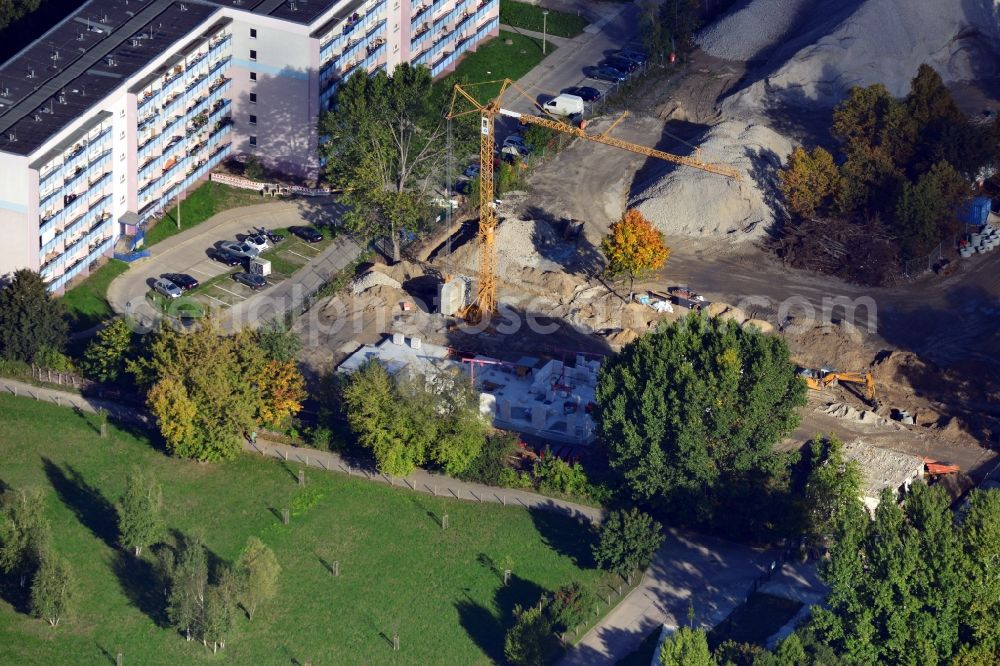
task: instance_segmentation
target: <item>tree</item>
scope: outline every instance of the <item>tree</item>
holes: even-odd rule
[[[811,218],[829,206],[840,185],[840,174],[831,154],[821,147],[815,147],[811,152],[807,152],[800,146],[794,149],[788,160],[788,166],[778,173],[780,190],[786,203],[794,214],[802,218]]]
[[[695,47],[694,36],[701,24],[697,0],[666,0],[661,4],[651,3],[644,5],[641,17],[641,25],[644,45],[651,55],[658,56],[662,62],[665,52],[687,53]]]
[[[125,319],[120,318],[113,321],[99,332],[94,340],[87,346],[80,364],[81,369],[88,378],[101,382],[113,382],[118,380],[125,371],[125,356],[131,346],[132,338],[132,333]]]
[[[327,138],[320,150],[325,161],[327,176],[334,185],[343,189],[342,201],[349,211],[343,218],[351,228],[367,236],[385,236],[391,241],[394,261],[400,260],[400,235],[402,231],[418,232],[427,217],[432,184],[439,181],[446,155],[445,105],[448,99],[433,83],[430,69],[405,63],[396,66],[392,74],[380,71],[373,76],[361,71],[352,76],[338,89],[333,111],[322,115],[319,133]]]
[[[280,363],[293,362],[302,347],[302,340],[298,333],[288,328],[283,321],[276,319],[269,322],[256,331],[257,346],[269,358]]]
[[[234,626],[237,598],[239,587],[236,577],[227,566],[221,571],[218,583],[207,588],[200,624],[202,641],[207,648],[210,644],[213,653],[225,648],[225,643]]]
[[[132,550],[136,556],[141,555],[143,547],[155,541],[162,531],[162,518],[160,514],[162,506],[162,495],[160,486],[151,475],[136,467],[128,478],[125,490],[116,507],[121,545]]]
[[[785,466],[786,460],[774,452],[773,445],[792,431],[799,421],[794,408],[805,403],[805,385],[797,376],[785,342],[778,336],[762,334],[755,328],[741,328],[737,323],[693,315],[641,337],[604,361],[598,377],[595,414],[611,466],[634,496],[660,504],[679,518],[707,518],[717,498],[712,491],[725,479],[751,472],[773,473]]]
[[[596,595],[590,588],[579,583],[575,582],[557,589],[549,607],[549,613],[556,631],[568,631],[583,623],[595,614],[595,608],[599,602]]]
[[[248,179],[255,181],[262,181],[265,175],[264,169],[257,157],[254,155],[249,155],[244,165],[244,176]]]
[[[479,409],[478,399],[461,373],[439,372],[431,376],[402,376],[395,381],[380,363],[372,360],[350,376],[342,388],[342,397],[348,421],[360,444],[371,451],[380,472],[396,476],[406,476],[417,466],[431,462],[450,474],[460,474],[470,466],[482,450],[488,426]]]
[[[259,604],[273,598],[277,591],[277,580],[281,572],[281,568],[272,550],[257,537],[250,537],[237,565],[240,583],[239,592],[239,599],[251,621]]]
[[[777,666],[809,666],[810,662],[807,654],[798,633],[793,632],[779,644],[775,654]]]
[[[995,647],[1000,645],[1000,609],[997,604],[1000,594],[1000,575],[995,564],[1000,561],[1000,492],[974,490],[969,496],[969,506],[963,522],[963,546],[965,553],[965,572],[970,598],[964,620],[969,627],[970,639],[976,644]]]
[[[524,609],[519,605],[514,608],[515,625],[507,631],[504,643],[504,655],[508,663],[514,666],[536,666],[547,663],[551,658],[556,648],[551,621],[544,603]]]
[[[972,191],[967,181],[949,163],[941,161],[936,164],[913,185],[908,182],[902,183],[896,203],[896,233],[902,244],[905,255],[912,258],[925,255],[942,240],[959,233],[958,208],[971,198]]]
[[[73,574],[68,561],[48,550],[43,556],[32,583],[30,608],[33,616],[46,620],[51,626],[56,627],[60,621],[69,611],[75,599],[75,583]]]
[[[593,546],[594,559],[599,567],[617,574],[624,578],[631,578],[632,573],[638,569],[643,569],[651,562],[654,555],[664,541],[661,524],[653,520],[648,514],[633,508],[627,511],[621,510],[611,511],[601,525],[598,543]]]
[[[141,386],[147,389],[147,403],[156,418],[169,451],[177,455],[202,461],[215,461],[233,457],[241,450],[244,433],[255,431],[260,424],[279,422],[298,412],[304,395],[304,381],[292,362],[280,362],[269,359],[255,346],[255,335],[247,330],[231,337],[223,336],[213,321],[206,319],[196,331],[184,333],[164,328],[154,335],[144,356],[128,364],[129,370]]]
[[[654,228],[639,210],[629,209],[624,214],[622,218],[611,225],[608,234],[602,242],[601,248],[607,260],[606,273],[610,278],[625,274],[630,277],[630,292],[636,277],[657,270],[663,266],[670,254],[670,248],[665,245],[663,234]]]
[[[717,662],[713,657],[709,649],[706,635],[703,629],[694,629],[682,626],[664,640],[660,647],[660,653],[659,662],[661,666],[715,666]]]
[[[816,546],[833,536],[840,517],[845,511],[852,510],[856,511],[859,505],[861,493],[862,475],[859,462],[845,459],[842,441],[832,436],[826,439],[813,439],[809,447],[809,462],[810,468],[803,492],[802,507],[805,520],[803,531]]]
[[[188,537],[181,545],[181,550],[172,569],[172,575],[167,607],[167,614],[173,626],[183,633],[188,641],[192,640],[201,622],[208,582],[208,574],[207,561],[203,544],[197,537]]]
[[[61,351],[66,344],[68,327],[63,304],[49,293],[44,280],[36,273],[28,269],[22,269],[15,272],[5,285],[0,288],[0,355],[5,359],[31,363],[39,353],[45,350]]]
[[[43,513],[44,495],[38,488],[24,488],[15,490],[7,490],[0,500],[0,568],[9,575],[18,576],[22,588],[39,565],[43,555],[48,549],[51,536],[50,526]]]

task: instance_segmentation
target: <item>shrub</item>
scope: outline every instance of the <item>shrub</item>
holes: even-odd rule
[[[511,433],[503,432],[492,433],[487,437],[479,453],[458,477],[462,479],[490,485],[500,486],[507,485],[504,480],[510,480],[510,474],[515,472],[507,466],[507,460],[509,456],[516,452],[516,436]]]
[[[555,629],[562,632],[572,629],[593,616],[598,602],[596,595],[591,589],[582,585],[578,581],[557,590],[550,607],[550,615]]]
[[[542,461],[536,464],[534,474],[540,489],[544,491],[575,495],[586,495],[590,485],[585,472],[579,463],[568,463],[552,455],[551,450],[546,449]]]

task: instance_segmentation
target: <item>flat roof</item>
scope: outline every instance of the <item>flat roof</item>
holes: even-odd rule
[[[0,65],[0,151],[21,155],[29,155],[141,69],[180,41],[192,38],[192,31],[224,6],[300,24],[310,24],[322,14],[344,0],[90,0],[53,27],[40,38]],[[207,35],[203,33],[186,46],[185,50],[194,50]],[[163,72],[159,71],[142,80],[147,84]]]

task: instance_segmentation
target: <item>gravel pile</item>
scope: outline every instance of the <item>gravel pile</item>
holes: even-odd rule
[[[516,281],[520,279],[524,269],[538,269],[542,271],[562,272],[565,262],[572,260],[575,250],[574,246],[564,241],[552,226],[545,221],[523,220],[509,216],[500,223],[495,233],[496,262],[497,274],[509,281]],[[457,263],[470,275],[474,275],[478,269],[478,243],[472,242],[464,246],[456,255]]]
[[[629,207],[636,207],[659,229],[667,235],[668,245],[672,236],[728,236],[735,241],[761,237],[778,219],[782,212],[777,208],[776,171],[791,153],[792,145],[788,139],[765,127],[740,121],[727,121],[712,128],[701,145],[703,161],[725,163],[737,168],[744,178],[738,182],[717,175],[686,167],[673,168],[662,178],[630,200]]]
[[[809,106],[818,103],[829,107],[841,100],[850,86],[883,83],[895,96],[905,95],[920,63],[926,62],[935,67],[946,81],[964,81],[996,75],[995,57],[1000,45],[1000,0],[752,0],[703,31],[699,39],[705,51],[718,57],[741,60],[766,57],[766,76],[734,96],[729,103],[734,109],[757,110],[779,103]]]
[[[697,41],[702,50],[715,57],[738,61],[752,60],[762,57],[779,45],[800,20],[803,10],[814,4],[814,0],[750,0],[719,20],[710,25],[698,35]]]
[[[401,289],[401,284],[396,280],[382,273],[375,271],[369,271],[354,280],[351,284],[351,290],[355,295],[360,294],[367,290],[379,285],[392,287],[397,289]]]

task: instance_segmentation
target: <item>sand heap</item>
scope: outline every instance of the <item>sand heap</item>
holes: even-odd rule
[[[699,43],[708,54],[734,60],[762,60],[762,78],[732,98],[733,105],[749,110],[760,109],[775,102],[803,105],[834,105],[851,86],[882,83],[896,96],[904,95],[919,65],[926,62],[935,67],[946,81],[965,81],[996,76],[995,56],[1000,41],[999,0],[750,0],[700,34]]]
[[[739,181],[691,168],[672,168],[665,176],[629,201],[629,207],[638,207],[649,220],[668,236],[728,236],[735,241],[762,236],[777,221],[782,213],[777,203],[776,172],[793,149],[792,142],[765,126],[733,120],[712,127],[701,144],[702,159],[707,162],[726,163],[738,169],[743,178]]]

